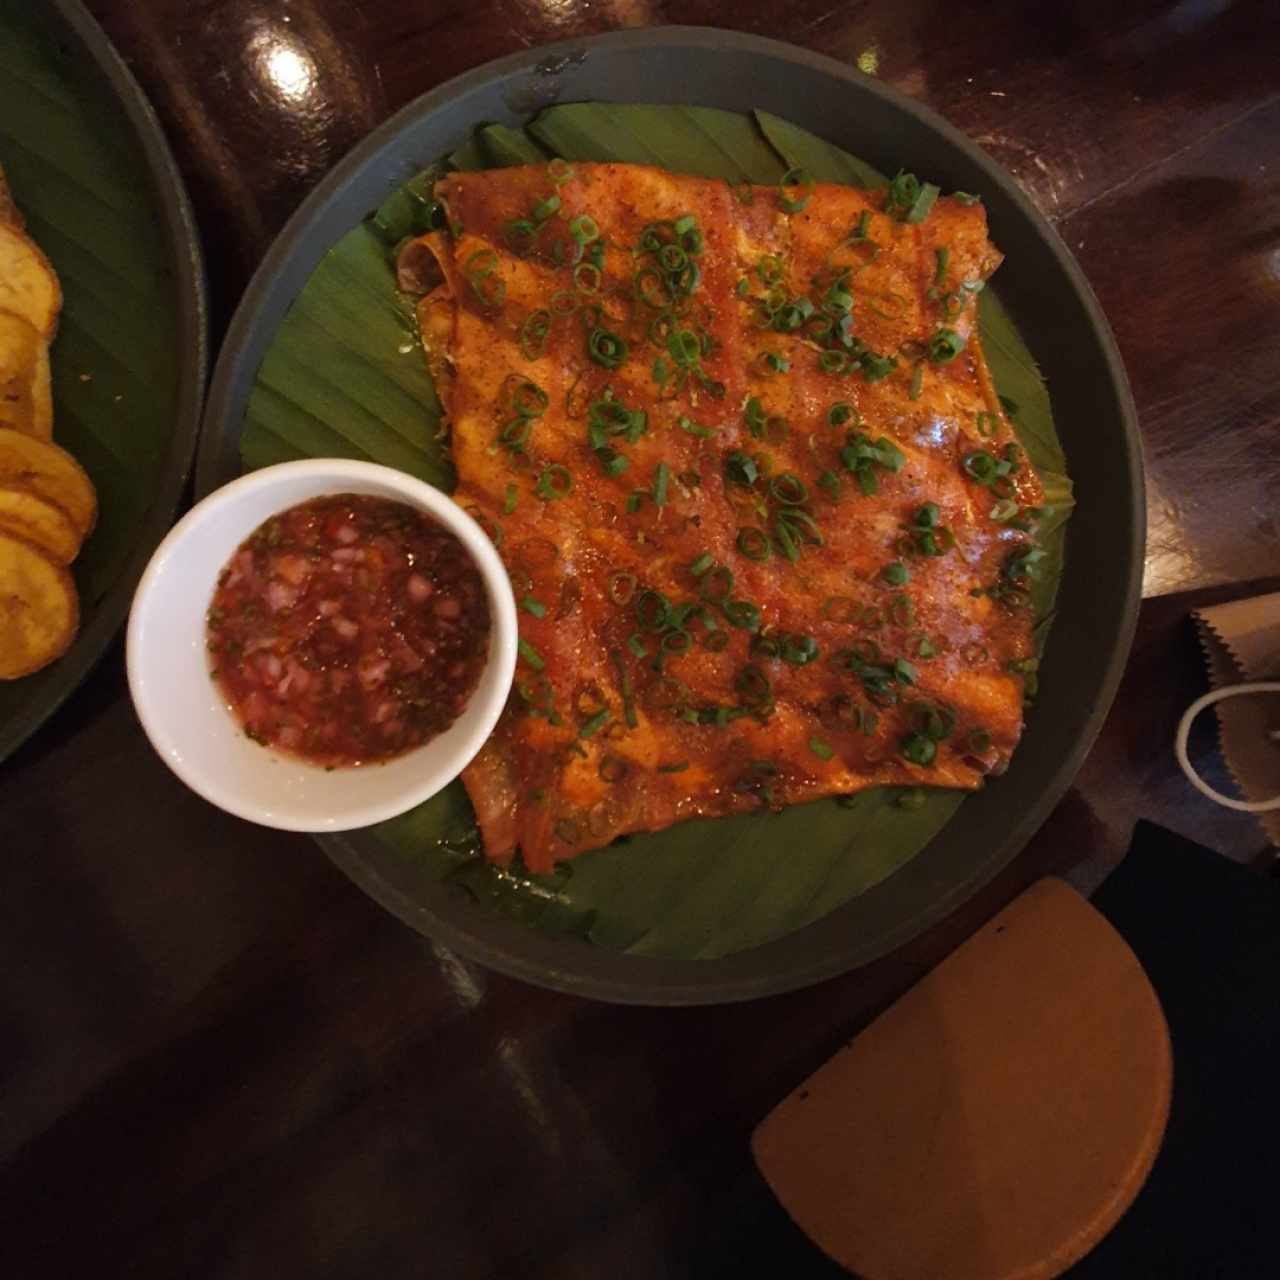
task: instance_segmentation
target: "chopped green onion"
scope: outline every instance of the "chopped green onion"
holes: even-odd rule
[[[794,167],[786,172],[779,181],[779,205],[787,214],[801,212],[808,204],[815,186],[815,180],[801,167]],[[792,196],[788,192],[799,189],[800,195]]]
[[[653,492],[654,504],[661,508],[666,505],[668,488],[670,476],[670,466],[665,462],[661,462],[656,466]]]
[[[642,659],[648,656],[648,650],[646,645],[642,636],[638,632],[629,635],[627,643],[630,650],[637,659]]]
[[[910,573],[906,566],[900,561],[895,561],[883,567],[880,575],[884,581],[894,586],[903,586],[910,580]]]
[[[919,192],[905,216],[905,221],[909,223],[919,223],[924,221],[932,209],[941,190],[935,185],[928,182],[921,184]]]
[[[726,455],[724,466],[726,478],[732,483],[746,487],[750,487],[754,485],[759,475],[759,469],[757,463],[751,457],[739,451],[731,451]]]
[[[536,495],[548,501],[562,499],[572,491],[573,485],[572,475],[568,468],[560,464],[553,464],[543,469],[538,478],[535,488]]]
[[[769,558],[771,547],[769,536],[762,530],[753,526],[744,526],[738,530],[736,541],[737,550],[750,560],[761,561]]]
[[[832,501],[836,501],[840,498],[841,488],[840,477],[834,472],[830,470],[824,470],[817,476],[817,484]]]
[[[971,206],[981,202],[982,196],[962,191],[957,191],[953,193],[952,198],[963,206]]]
[[[645,590],[636,598],[635,611],[637,620],[642,628],[647,631],[660,632],[666,629],[670,622],[671,606],[666,596],[656,590]]]
[[[587,345],[588,356],[596,363],[610,370],[618,368],[626,358],[629,349],[626,341],[621,336],[602,328],[597,328],[590,333]]]
[[[676,773],[686,771],[689,767],[689,761],[685,760],[677,762],[659,764],[657,767],[657,772],[662,773]]]
[[[910,386],[909,395],[911,400],[917,400],[922,395],[924,376],[924,363],[917,362],[914,367]]]
[[[700,577],[713,567],[715,563],[714,557],[708,552],[704,552],[697,557],[689,566],[690,573],[695,577]]]
[[[901,753],[909,762],[923,767],[932,763],[936,756],[937,748],[935,742],[930,738],[918,733],[913,733],[904,737],[901,741]]]
[[[808,746],[812,753],[823,761],[828,761],[834,757],[834,749],[824,740],[816,736],[809,738]]]
[[[593,264],[585,262],[581,262],[574,267],[573,274],[574,285],[582,293],[596,293],[600,288],[603,277],[600,269]]]
[[[929,338],[928,349],[929,359],[935,363],[946,363],[953,359],[965,348],[967,341],[965,337],[953,329],[941,328]]]
[[[921,191],[921,185],[918,178],[913,174],[900,169],[887,188],[885,200],[885,211],[899,220],[904,220],[914,207]]]
[[[940,287],[944,284],[950,257],[950,248],[945,246],[935,249],[936,265],[933,282],[936,287]]]
[[[813,637],[806,635],[792,635],[784,638],[781,651],[782,659],[793,666],[804,666],[816,660],[819,655],[819,646]]]
[[[533,360],[541,356],[551,327],[551,312],[546,309],[539,309],[530,313],[523,323],[519,332],[519,344],[526,359]]]
[[[720,603],[728,599],[731,595],[734,583],[734,576],[731,570],[725,566],[717,566],[708,573],[700,583],[699,590],[703,598],[714,603]]]
[[[688,434],[701,438],[709,438],[716,434],[713,430],[697,423],[686,416],[681,416],[678,420],[678,426]]]
[[[771,373],[784,373],[790,371],[790,362],[783,356],[773,351],[765,351],[760,357],[762,365]]]
[[[877,382],[889,376],[898,366],[897,358],[892,356],[882,356],[868,350],[860,358],[859,362],[866,380],[871,383]]]
[[[560,316],[567,316],[577,310],[581,303],[579,296],[571,290],[563,289],[553,293],[549,301],[550,308],[553,313]]]
[[[568,226],[569,233],[580,243],[586,244],[599,238],[599,228],[592,216],[583,214],[575,217],[569,221]]]
[[[855,416],[856,411],[853,405],[845,401],[838,401],[831,405],[827,413],[827,423],[832,426],[843,426]]]
[[[990,510],[990,517],[994,522],[1003,523],[1015,518],[1019,510],[1017,502],[1011,499],[1000,499],[993,504]]]
[[[769,484],[769,492],[777,502],[787,505],[800,505],[808,499],[808,488],[798,476],[790,472],[783,472],[773,477]]]
[[[637,576],[633,573],[625,571],[615,571],[608,576],[606,588],[607,593],[612,603],[623,607],[630,602],[634,595],[638,582]]]
[[[823,350],[819,356],[819,368],[825,373],[843,373],[849,366],[849,357],[845,352],[836,350]]]
[[[545,662],[542,656],[535,647],[522,637],[518,641],[518,653],[531,668],[536,671],[542,671],[545,667]]]
[[[892,625],[904,628],[909,627],[914,620],[914,607],[909,597],[904,594],[898,594],[891,599],[888,606],[888,617]]]
[[[511,515],[515,510],[517,505],[519,493],[517,486],[509,483],[506,488],[503,510],[503,515]]]
[[[737,629],[754,632],[759,629],[761,617],[759,608],[752,603],[741,600],[731,600],[723,608],[726,619],[731,625]]]
[[[784,270],[782,259],[775,255],[763,255],[755,265],[755,271],[761,281],[767,285],[778,283],[783,278]]]
[[[526,596],[521,601],[521,608],[533,616],[540,619],[544,617],[546,613],[546,606],[532,596]]]
[[[603,709],[592,715],[580,725],[578,732],[578,738],[590,738],[612,719],[612,715],[609,710]]]
[[[976,428],[979,434],[987,438],[993,435],[999,423],[998,415],[989,411],[981,411],[976,414]]]
[[[734,689],[744,706],[754,709],[769,705],[772,701],[773,692],[771,679],[758,666],[748,665],[742,669],[735,680]]]
[[[916,513],[914,522],[917,527],[924,529],[931,529],[937,527],[940,517],[940,509],[934,502],[926,502]]]
[[[535,222],[540,223],[545,221],[559,211],[561,204],[561,200],[559,194],[552,194],[536,204],[531,212],[531,216]]]
[[[866,241],[869,236],[871,210],[863,210],[853,231],[848,238],[852,241]]]

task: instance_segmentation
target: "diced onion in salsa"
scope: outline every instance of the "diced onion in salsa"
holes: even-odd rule
[[[270,517],[238,548],[219,576],[207,616],[207,639],[212,675],[247,736],[271,748],[330,768],[389,760],[415,748],[446,730],[463,711],[476,685],[487,655],[490,620],[485,588],[476,565],[458,538],[425,514],[405,504],[369,495],[341,494],[317,498]]]

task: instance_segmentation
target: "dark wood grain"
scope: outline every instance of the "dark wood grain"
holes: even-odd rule
[[[1280,202],[1276,188],[1280,77],[1264,4],[1199,3],[762,3],[553,0],[97,0],[91,5],[154,98],[194,193],[221,325],[282,220],[343,152],[392,110],[450,75],[517,48],[615,26],[677,20],[757,30],[864,65],[940,110],[1010,167],[1075,250],[1114,324],[1133,377],[1153,485],[1148,588],[1134,658],[1104,733],[1071,792],[1023,855],[973,903],[892,958],[813,990],[737,1008],[670,1011],[608,1008],[537,990],[480,970],[401,926],[345,880],[309,841],[236,823],[183,790],[149,749],[127,702],[119,650],[0,775],[0,1210],[7,1274],[216,1277],[622,1277],[835,1274],[788,1224],[751,1171],[745,1138],[772,1103],[1021,888],[1053,869],[1091,887],[1124,853],[1136,818],[1147,816],[1243,861],[1264,847],[1256,825],[1203,802],[1180,779],[1167,749],[1178,714],[1205,684],[1188,611],[1198,603],[1280,586],[1280,448]],[[1209,776],[1222,776],[1207,739],[1195,751]]]

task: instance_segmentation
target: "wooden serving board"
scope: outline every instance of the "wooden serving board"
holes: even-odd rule
[[[1064,882],[1048,878],[1035,885],[985,926],[768,1115],[753,1134],[753,1153],[766,1180],[797,1224],[833,1259],[870,1280],[1031,1280],[1058,1275],[1097,1243],[1126,1210],[1148,1175],[1165,1129],[1173,1081],[1168,1029],[1158,999],[1133,952],[1102,916]]]

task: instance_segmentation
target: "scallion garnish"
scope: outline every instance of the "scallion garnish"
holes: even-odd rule
[[[542,355],[551,325],[551,312],[546,309],[539,309],[530,313],[523,323],[519,332],[519,344],[526,359],[533,360],[538,358]]]
[[[932,763],[936,756],[937,750],[936,743],[930,738],[920,733],[912,733],[904,737],[901,741],[900,747],[903,757],[912,763],[924,767]]]
[[[734,574],[727,566],[718,566],[708,572],[699,585],[699,591],[703,598],[715,604],[721,603],[730,597],[734,583]]]
[[[525,596],[520,603],[522,609],[533,616],[540,619],[544,617],[546,613],[546,606],[532,596]]]
[[[838,401],[831,405],[827,413],[827,423],[834,427],[842,426],[849,422],[855,415],[856,411],[853,405],[845,401]]]
[[[591,360],[605,368],[612,370],[617,368],[625,361],[629,348],[626,340],[619,335],[603,328],[596,328],[589,334],[587,342],[587,352]]]
[[[905,564],[900,561],[893,561],[882,568],[880,576],[887,583],[894,586],[903,586],[910,580],[910,572]]]
[[[757,561],[767,560],[771,551],[770,539],[764,531],[754,526],[746,526],[739,529],[736,538],[736,545],[739,552],[749,559]]]
[[[934,286],[939,288],[944,284],[950,257],[950,248],[945,246],[935,249],[936,266],[933,280]]]
[[[967,341],[965,337],[956,331],[948,328],[940,328],[930,337],[927,347],[929,359],[934,363],[946,363],[952,360],[965,348]]]
[[[687,417],[682,415],[678,420],[678,427],[689,434],[701,438],[709,438],[716,434],[713,430],[701,425]]]
[[[905,216],[905,221],[909,223],[922,223],[931,211],[941,190],[935,185],[927,182],[920,185],[919,192]]]
[[[924,373],[924,364],[921,362],[917,362],[913,370],[909,392],[909,396],[912,401],[919,399],[923,389]]]
[[[727,621],[737,629],[753,632],[758,631],[761,621],[761,616],[759,608],[751,602],[740,600],[731,600],[722,608]]]
[[[800,478],[792,472],[783,472],[771,478],[769,485],[769,493],[776,501],[785,505],[801,505],[808,499],[808,488]]]
[[[630,602],[634,595],[638,582],[637,576],[633,573],[625,571],[615,571],[609,574],[606,585],[607,594],[612,603],[623,607]]]
[[[568,468],[561,464],[552,464],[541,471],[535,486],[537,496],[547,501],[563,499],[572,491],[573,485],[572,475]]]
[[[824,470],[817,476],[817,483],[830,500],[835,501],[839,499],[841,491],[840,477],[834,472],[830,470]]]
[[[545,667],[545,660],[535,647],[522,637],[520,637],[517,646],[520,657],[535,671],[542,671]]]
[[[820,759],[824,761],[828,761],[834,757],[834,749],[824,740],[816,736],[809,738],[808,746],[811,752]]]
[[[741,451],[730,451],[725,457],[724,468],[726,479],[731,483],[745,487],[753,487],[759,476],[759,468],[755,460]]]
[[[578,732],[578,738],[590,738],[611,721],[612,715],[609,710],[605,709],[599,711],[591,716],[580,725]]]
[[[779,181],[779,206],[788,214],[800,212],[808,205],[815,186],[815,180],[803,168],[797,166],[787,171]]]
[[[506,487],[503,511],[503,515],[510,515],[515,511],[518,501],[518,496],[519,492],[517,486],[509,483]]]
[[[635,613],[638,622],[642,629],[655,632],[663,632],[669,623],[671,612],[670,602],[665,595],[655,590],[647,589],[636,598]]]
[[[867,381],[873,383],[882,380],[890,375],[898,367],[898,359],[893,356],[882,356],[870,351],[865,351],[859,359],[859,364]]]
[[[653,498],[656,506],[661,507],[666,506],[670,474],[670,466],[665,462],[660,462],[655,469],[655,476],[653,488]]]

